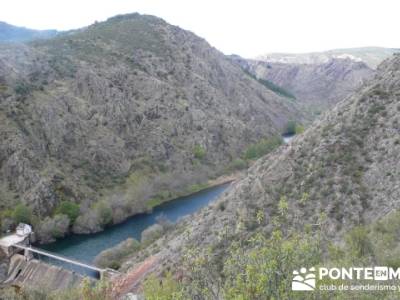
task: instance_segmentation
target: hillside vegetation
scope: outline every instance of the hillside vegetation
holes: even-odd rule
[[[333,109],[325,114],[301,135],[295,138],[291,143],[260,159],[250,169],[247,176],[238,182],[213,205],[204,209],[194,217],[181,222],[176,229],[149,247],[146,253],[139,253],[127,260],[122,269],[127,269],[148,255],[157,255],[164,263],[160,270],[169,266],[171,270],[177,270],[184,283],[175,282],[173,290],[178,295],[202,299],[241,299],[304,298],[290,291],[291,271],[302,266],[332,265],[337,266],[367,266],[379,264],[398,267],[398,261],[393,254],[399,245],[396,233],[399,221],[399,207],[397,199],[400,195],[399,173],[400,143],[400,55],[382,63],[375,79],[351,97],[341,102]],[[316,292],[312,297],[316,299],[346,298],[342,294]],[[145,286],[148,292],[156,284],[151,277]],[[377,293],[363,293],[365,299],[374,299]],[[392,299],[393,295],[389,293],[379,293],[382,298]],[[161,294],[168,292],[162,289],[157,292]]]
[[[0,200],[2,231],[12,228],[20,220],[27,221],[45,233],[37,235],[44,241],[49,241],[68,232],[87,233],[99,231],[107,225],[120,222],[133,214],[147,211],[161,202],[206,186],[208,180],[222,174],[235,167],[248,147],[263,140],[280,135],[289,120],[302,120],[302,115],[292,101],[275,93],[247,75],[243,71],[205,41],[192,33],[171,25],[156,17],[135,14],[112,17],[108,20],[46,40],[39,40],[26,44],[0,45]],[[22,212],[22,218],[13,211],[18,203]],[[57,229],[49,237],[54,225]]]

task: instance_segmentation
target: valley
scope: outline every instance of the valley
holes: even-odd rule
[[[372,47],[341,49],[307,53],[271,53],[250,58],[222,53],[196,34],[151,15],[132,13],[115,16],[74,30],[32,30],[0,22],[0,237],[8,237],[12,233],[22,241],[15,245],[7,244],[0,251],[0,299],[91,300],[173,300],[366,299],[398,299],[398,292],[389,291],[354,291],[350,298],[336,289],[320,290],[320,286],[333,286],[335,279],[319,279],[306,294],[293,289],[292,278],[319,267],[385,266],[395,269],[399,267],[400,233],[400,55],[397,48]],[[67,258],[62,262],[39,255],[40,249]],[[89,265],[89,270],[69,264],[68,259]],[[35,255],[29,252],[29,243],[39,249]],[[364,279],[353,284],[365,284]]]
[[[0,123],[2,139],[1,149],[0,184],[2,231],[6,231],[23,219],[34,224],[40,240],[47,243],[55,238],[51,231],[52,226],[58,227],[57,237],[61,237],[69,232],[84,234],[99,232],[107,225],[120,223],[132,215],[145,212],[161,202],[200,190],[209,181],[248,164],[240,158],[251,145],[263,142],[262,147],[281,143],[277,138],[291,119],[302,123],[303,115],[296,105],[284,97],[278,95],[248,76],[218,51],[210,47],[207,42],[191,33],[151,16],[132,14],[112,18],[84,29],[63,34],[47,40],[38,40],[25,44],[4,44],[0,46]],[[55,217],[61,210],[69,219]],[[16,218],[20,211],[24,218]]]

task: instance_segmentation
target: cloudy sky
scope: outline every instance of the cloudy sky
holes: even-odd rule
[[[173,24],[189,30],[206,39],[215,47],[227,54],[236,53],[248,58],[270,52],[304,52],[328,50],[328,49],[367,46],[400,47],[399,32],[400,24],[400,0],[244,0],[86,0],[2,0],[0,11],[0,20],[13,24],[38,29],[47,29],[52,28],[62,30],[77,28],[91,24],[95,21],[102,21],[114,15],[135,12],[156,15]]]

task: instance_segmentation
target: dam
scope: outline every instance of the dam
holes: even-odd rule
[[[140,239],[141,232],[157,222],[157,217],[161,215],[166,217],[172,222],[176,222],[181,218],[194,213],[214,200],[226,190],[230,183],[228,183],[206,189],[191,195],[177,198],[157,207],[150,213],[133,216],[123,223],[106,228],[103,232],[89,235],[71,235],[54,243],[40,246],[40,248],[32,246],[28,238],[23,235],[13,234],[0,238],[0,250],[7,256],[9,268],[5,283],[18,286],[41,286],[43,281],[52,289],[62,289],[78,284],[85,278],[108,278],[120,275],[115,270],[97,268],[93,263],[95,256],[102,251],[130,238]]]
[[[9,268],[6,280],[1,284],[19,286],[31,285],[38,286],[46,285],[52,289],[66,289],[79,283],[85,278],[82,274],[66,269],[56,265],[52,265],[35,258],[35,254],[38,258],[45,257],[50,258],[65,264],[71,264],[95,272],[98,278],[110,278],[119,275],[119,272],[108,268],[104,269],[60,255],[34,247],[30,243],[30,238],[33,233],[30,229],[30,226],[25,224],[19,224],[16,233],[6,236],[0,239],[0,248],[6,258],[9,262]]]

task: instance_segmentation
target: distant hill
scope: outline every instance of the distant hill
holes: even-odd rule
[[[336,49],[322,52],[300,53],[275,53],[265,54],[257,57],[254,59],[267,62],[298,64],[317,64],[326,63],[330,60],[336,58],[349,58],[355,61],[361,61],[367,64],[371,68],[375,69],[379,63],[393,54],[400,51],[400,49],[377,47],[362,47],[358,48]]]
[[[363,61],[349,58],[330,58],[327,62],[314,63],[310,64],[274,62],[244,59],[236,55],[234,55],[229,58],[241,66],[244,70],[255,77],[259,80],[269,82],[279,87],[294,98],[304,113],[312,119],[317,115],[335,104],[349,95],[360,87],[362,83],[372,78],[376,71],[371,68]]]
[[[24,42],[33,40],[38,39],[44,39],[53,37],[59,33],[57,30],[38,30],[30,29],[23,27],[14,26],[4,22],[0,21],[0,42]]]

